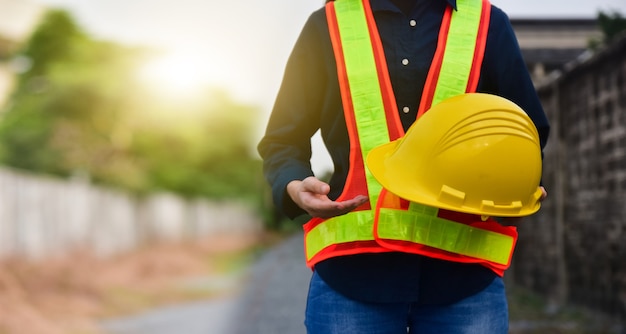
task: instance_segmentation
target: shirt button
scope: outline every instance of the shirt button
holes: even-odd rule
[[[410,108],[408,106],[404,106],[406,107],[403,107],[402,111],[406,114],[408,114],[410,110]]]
[[[406,66],[407,65],[409,64],[409,60],[405,58],[406,59],[402,59],[402,64]]]
[[[410,20],[409,23],[411,27],[415,27],[417,23],[416,20]]]

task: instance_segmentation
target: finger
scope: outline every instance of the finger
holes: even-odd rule
[[[340,206],[337,208],[341,211],[336,214],[341,215],[347,213],[355,209],[368,201],[368,197],[366,196],[360,195],[358,196],[357,196],[352,199],[340,202],[339,203]]]
[[[303,181],[303,186],[305,190],[314,193],[324,195],[328,194],[330,191],[330,186],[326,183],[314,177],[309,177],[304,180]]]
[[[543,186],[540,186],[541,192],[542,190],[542,194],[540,200],[541,201],[543,201],[547,196],[548,195],[547,192]]]
[[[344,214],[348,211],[343,208],[336,202],[331,202],[333,203],[317,206],[308,211],[309,214],[315,217],[328,218]]]
[[[311,202],[312,205],[308,211],[308,213],[314,216],[324,218],[328,218],[343,215],[353,210],[368,200],[368,197],[363,195],[359,195],[349,200],[337,202],[327,199],[319,199],[314,202],[316,203]]]
[[[369,198],[363,195],[359,195],[351,199],[345,201],[339,202],[344,208],[352,208],[349,210],[351,210],[367,202]]]

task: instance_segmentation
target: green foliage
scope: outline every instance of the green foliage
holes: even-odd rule
[[[33,67],[19,77],[17,87],[8,106],[4,111],[0,125],[0,161],[11,166],[38,172],[67,175],[77,172],[88,173],[107,183],[118,184],[117,176],[107,175],[116,166],[120,151],[110,137],[118,127],[123,125],[121,106],[132,97],[120,80],[133,64],[129,60],[133,52],[108,43],[94,41],[84,37],[78,29],[68,29],[67,17],[54,10],[45,19],[26,46],[22,55],[32,60]],[[62,38],[63,49],[74,50],[70,58],[68,51],[60,51],[55,48],[56,43],[41,36]],[[76,35],[54,34],[56,21],[62,32]],[[35,52],[53,52],[42,56]],[[36,43],[53,45],[47,47]]]
[[[260,162],[252,156],[251,137],[257,111],[255,107],[235,102],[227,93],[207,88],[202,96],[193,100],[169,100],[151,91],[137,77],[138,68],[155,53],[149,50],[131,48],[92,39],[78,28],[68,14],[62,11],[51,11],[44,18],[19,55],[32,61],[31,68],[19,76],[16,88],[9,103],[0,114],[0,163],[37,172],[67,176],[76,174],[87,175],[95,182],[139,193],[158,191],[169,191],[191,197],[242,197],[260,200],[262,189]]]
[[[614,39],[618,37],[626,31],[626,18],[624,18],[620,12],[614,11],[607,13],[600,11],[598,14],[597,18],[599,26],[603,34],[603,39],[601,42],[596,40],[590,41],[590,47],[594,49],[598,48],[602,43],[607,44],[611,43]]]
[[[52,10],[47,13],[38,27],[29,40],[23,54],[32,60],[33,66],[29,72],[31,76],[37,76],[45,73],[49,66],[61,61],[69,61],[79,58],[80,51],[78,48],[83,45],[86,37],[67,12],[60,10]]]
[[[181,106],[186,111],[178,114],[173,110],[177,105],[162,104],[149,109],[156,112],[151,119],[141,117],[142,123],[135,125],[133,150],[142,158],[142,164],[146,167],[145,172],[152,181],[151,187],[160,187],[192,196],[221,197],[235,197],[253,193],[257,196],[259,190],[257,179],[261,177],[260,162],[253,159],[250,150],[252,127],[256,110],[252,107],[235,103],[223,93],[215,92],[207,95],[207,102],[198,104],[203,107]],[[148,155],[140,152],[153,152]]]
[[[606,42],[610,42],[617,36],[626,30],[626,19],[618,11],[613,11],[612,13],[608,13],[600,12],[598,15],[598,21],[601,28],[604,34]]]

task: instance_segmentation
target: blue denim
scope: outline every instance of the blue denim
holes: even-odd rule
[[[508,309],[504,285],[500,277],[496,278],[488,287],[476,294],[453,304],[441,306],[423,305],[416,303],[365,303],[349,299],[331,289],[315,272],[311,279],[306,310],[305,324],[308,334],[419,334],[506,334],[508,330]]]

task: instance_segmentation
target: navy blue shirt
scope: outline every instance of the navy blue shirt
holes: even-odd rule
[[[329,35],[324,8],[311,14],[305,24],[289,58],[282,83],[264,136],[257,147],[264,162],[264,173],[272,188],[273,199],[277,207],[292,219],[304,213],[286,194],[286,185],[293,180],[300,180],[313,175],[310,164],[311,152],[310,139],[319,128],[334,165],[334,172],[329,182],[331,189],[329,197],[335,200],[343,190],[349,166],[349,140],[342,107],[335,60]],[[457,301],[483,289],[496,277],[492,271],[480,265],[453,263],[412,254],[396,253],[364,254],[332,258],[316,264],[315,269],[327,284],[339,292],[353,299],[376,302],[415,302],[425,304],[445,304]],[[446,6],[450,5],[456,8],[456,0],[418,0],[411,10],[404,13],[389,0],[371,0],[372,11],[381,37],[391,81],[402,123],[405,130],[414,122],[429,68],[436,48],[440,23]],[[543,148],[548,138],[549,126],[522,57],[513,30],[506,14],[492,5],[486,48],[477,91],[502,96],[516,103],[527,112],[537,127]]]

